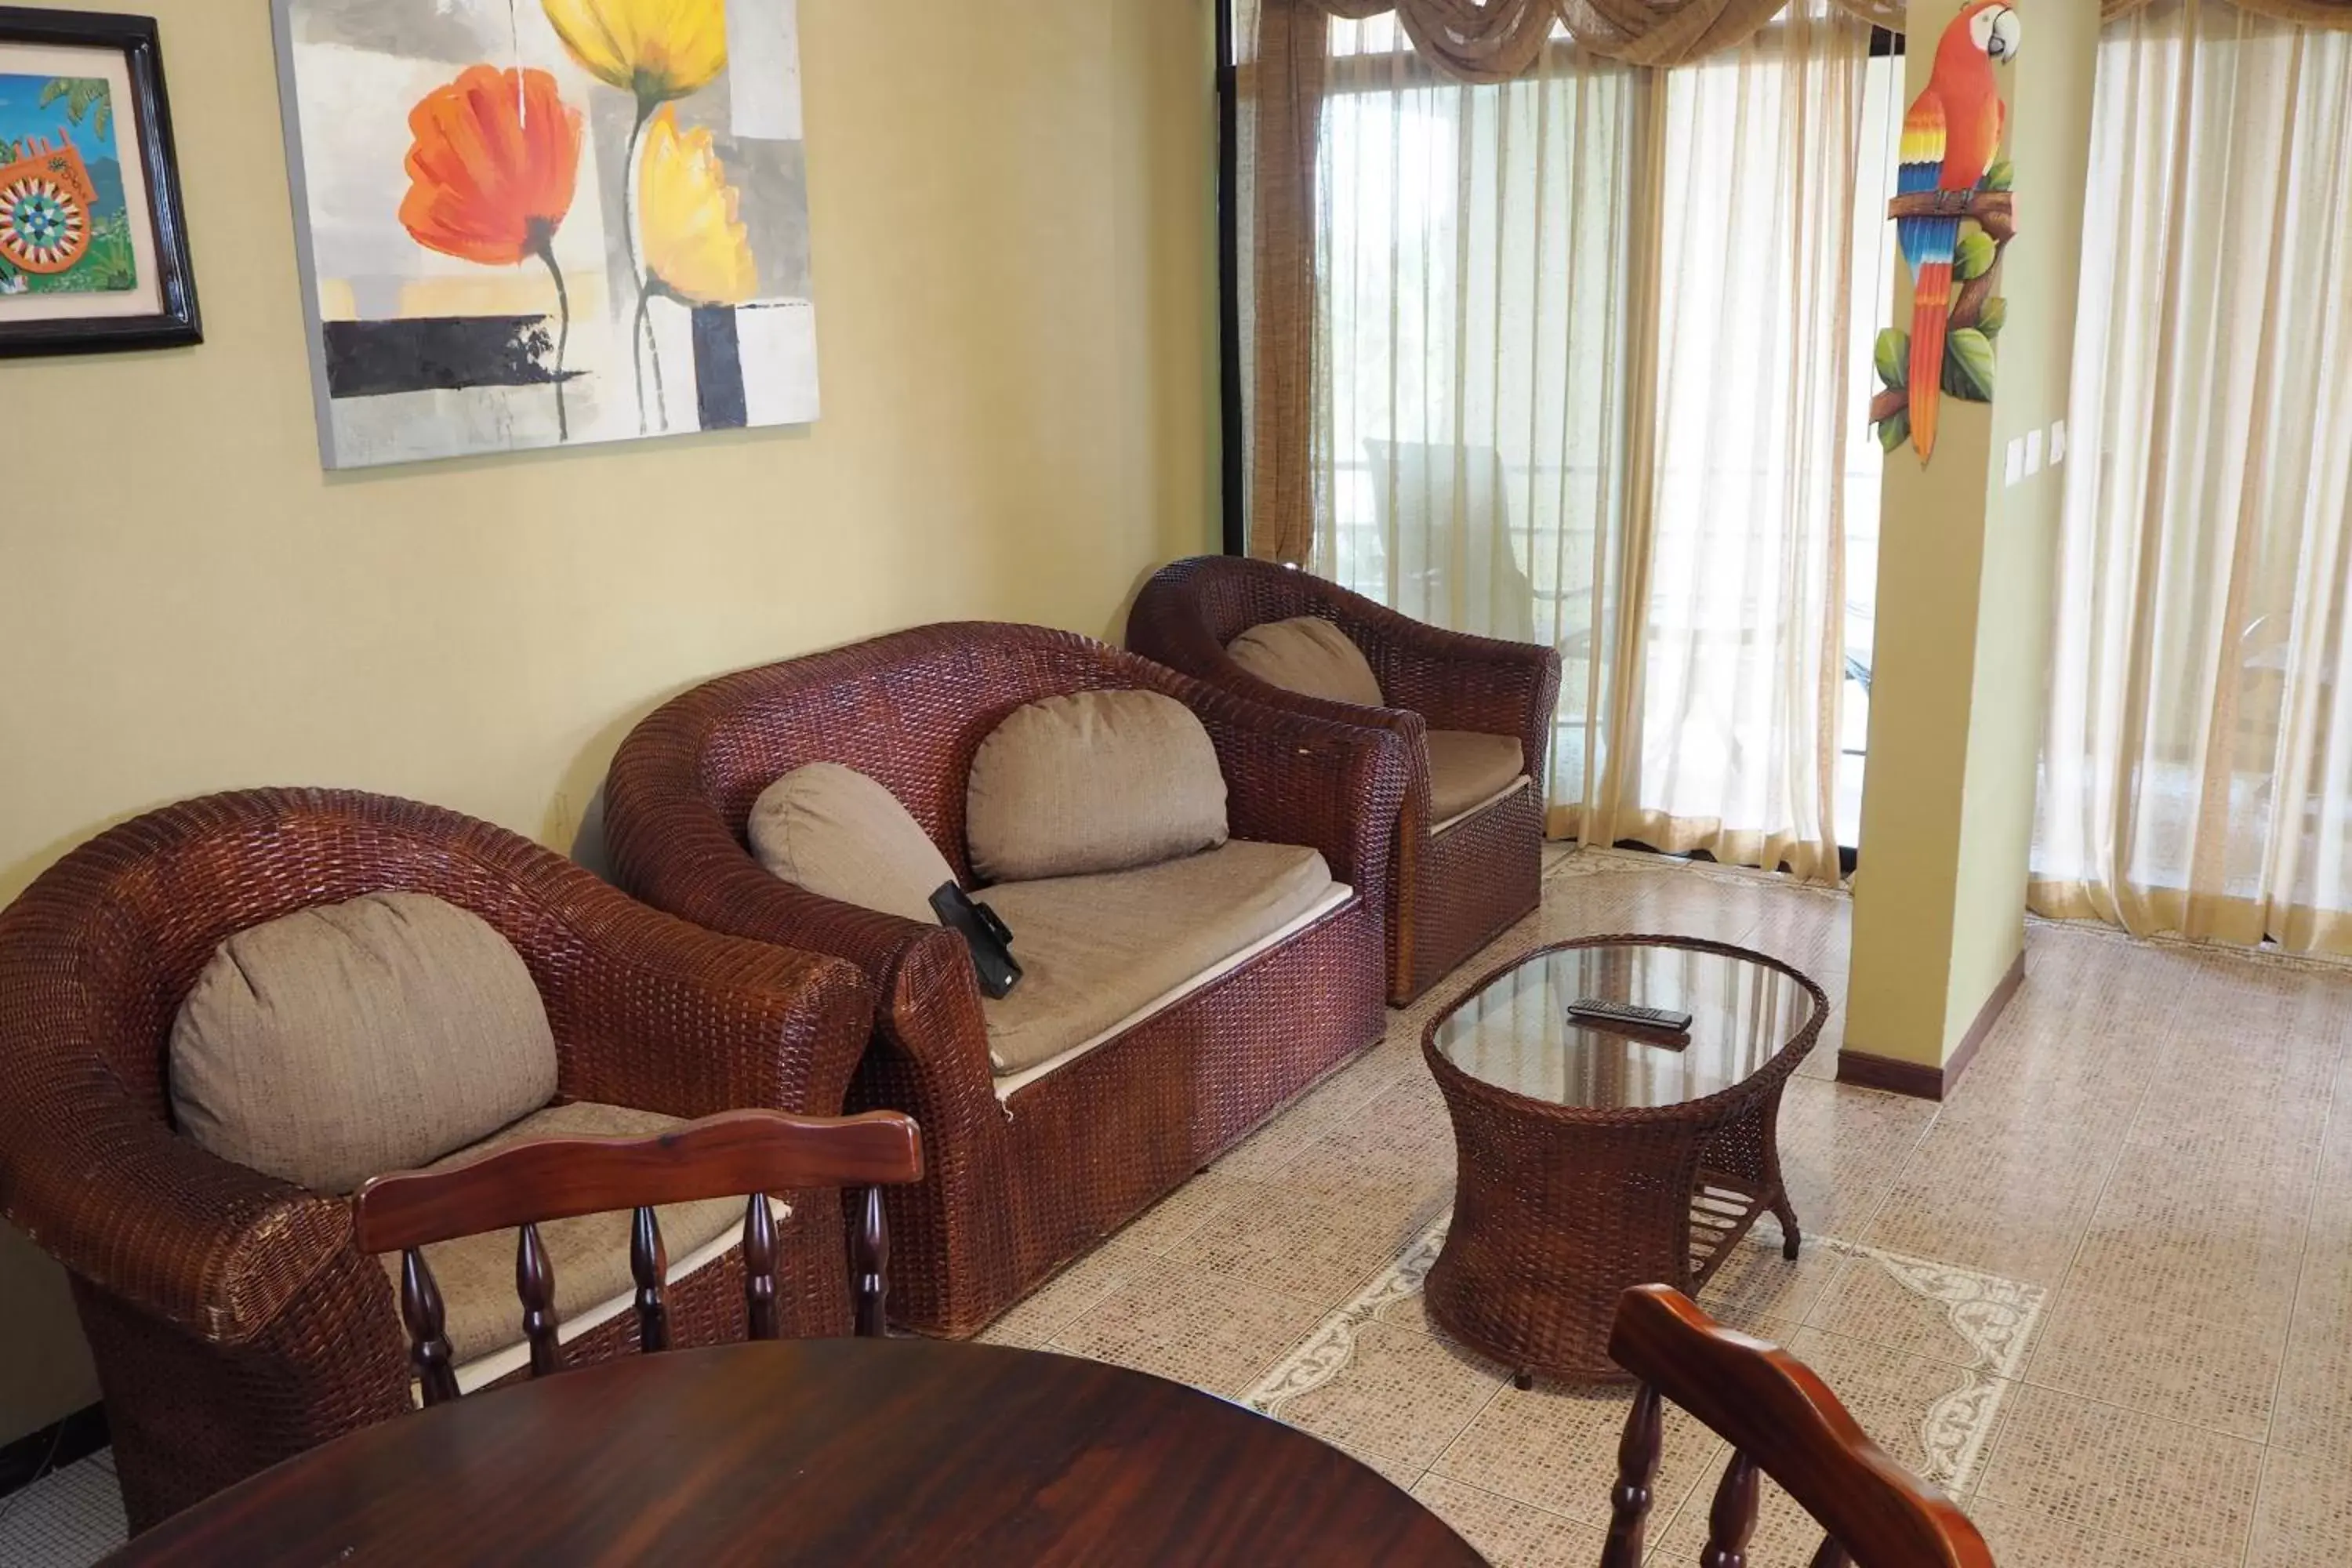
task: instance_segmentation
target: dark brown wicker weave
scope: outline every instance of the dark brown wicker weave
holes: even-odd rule
[[[412,1407],[395,1295],[379,1261],[357,1249],[351,1205],[215,1157],[173,1131],[165,1076],[169,1031],[194,978],[226,935],[298,910],[392,888],[429,893],[481,915],[519,950],[543,994],[559,1052],[560,1095],[693,1118],[742,1107],[837,1114],[871,1022],[870,996],[854,970],[835,961],[715,935],[642,907],[559,856],[495,826],[425,805],[360,794],[274,790],[214,796],[164,808],[110,831],[60,860],[0,917],[0,1204],[8,1218],[66,1267],[98,1367],[130,1521],[135,1531],[291,1455]],[[849,1297],[838,1199],[830,1193],[797,1194],[784,1238],[788,1333],[845,1333]],[[669,1310],[676,1343],[741,1338],[740,1263],[732,1253],[673,1288]],[[571,1361],[600,1360],[631,1347],[635,1316],[625,1314],[566,1347]]]
[[[1801,1237],[1780,1169],[1776,1122],[1786,1082],[1812,1048],[1829,1016],[1826,993],[1795,968],[1746,949],[1694,939],[1639,935],[1587,937],[1538,949],[1487,974],[1427,1026],[1423,1053],[1448,1103],[1457,1145],[1457,1200],[1445,1244],[1424,1285],[1431,1316],[1457,1339],[1516,1370],[1523,1385],[1536,1373],[1586,1382],[1622,1380],[1607,1345],[1622,1294],[1636,1285],[1664,1284],[1695,1297],[1762,1213],[1772,1212],[1782,1225],[1784,1255],[1794,1259]],[[1446,1058],[1435,1040],[1453,1013],[1516,969],[1562,950],[1650,944],[1720,954],[1793,977],[1813,1001],[1809,1020],[1757,1074],[1722,1092],[1667,1107],[1605,1110],[1541,1102],[1483,1080]]]
[[[1269,563],[1233,557],[1201,557],[1170,564],[1147,583],[1130,614],[1127,643],[1138,653],[1244,696],[1309,715],[1389,730],[1405,742],[1409,771],[1389,885],[1389,997],[1398,1006],[1409,1004],[1538,903],[1545,802],[1544,782],[1560,679],[1559,656],[1551,649],[1453,633],[1418,622],[1322,579]],[[1365,709],[1294,694],[1258,679],[1226,655],[1226,644],[1254,626],[1309,615],[1333,621],[1364,652],[1393,708]],[[1533,786],[1477,812],[1433,837],[1423,733],[1428,728],[1503,734],[1519,738]]]
[[[957,1338],[971,1333],[1381,1034],[1381,902],[1390,831],[1403,787],[1404,758],[1386,736],[1259,706],[1081,637],[1032,627],[974,623],[933,626],[728,677],[681,697],[648,719],[620,748],[607,785],[607,835],[626,884],[650,901],[706,925],[852,959],[880,996],[876,1038],[851,1094],[853,1107],[911,1111],[924,1130],[928,1168],[922,1184],[886,1194],[894,1244],[893,1311],[919,1331]],[[807,762],[837,761],[880,781],[909,809],[963,878],[971,875],[964,826],[967,773],[980,743],[1015,707],[1053,695],[1120,687],[1160,691],[1188,704],[1209,729],[1223,770],[1234,837],[1316,847],[1358,896],[1296,936],[1001,1103],[994,1093],[980,994],[963,942],[954,932],[817,897],[766,873],[741,837],[751,804],[772,781]]]

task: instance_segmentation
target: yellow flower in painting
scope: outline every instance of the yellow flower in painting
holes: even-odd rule
[[[549,20],[575,61],[599,79],[634,94],[644,106],[684,98],[709,84],[727,65],[725,0],[541,0]]]
[[[740,195],[727,181],[708,129],[679,132],[673,110],[666,106],[648,125],[639,174],[639,209],[647,275],[677,297],[697,305],[733,305],[751,300],[757,287],[756,266],[747,230],[739,215]]]

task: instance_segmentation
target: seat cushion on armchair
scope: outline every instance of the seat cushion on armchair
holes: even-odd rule
[[[216,1155],[323,1194],[347,1194],[373,1174],[419,1165],[474,1142],[547,1104],[557,1092],[557,1054],[541,997],[520,954],[489,925],[473,913],[424,894],[390,890],[303,910],[231,935],[203,969],[175,1021],[170,1045],[170,1091],[179,1131]]]
[[[746,834],[753,854],[770,872],[816,895],[927,924],[939,923],[929,900],[933,891],[957,879],[946,858],[900,802],[883,784],[845,765],[817,762],[789,772],[761,794],[751,811]]]
[[[431,1245],[423,1249],[445,1305],[445,1328],[457,1366],[463,1370],[509,1347],[524,1346],[516,1279],[517,1232],[500,1229]],[[635,1298],[630,1256],[633,1214],[626,1210],[548,1221],[538,1226],[555,1281],[555,1307],[561,1338],[569,1339],[610,1318]],[[526,1138],[646,1137],[685,1124],[677,1118],[621,1106],[577,1102],[538,1110],[508,1128],[433,1163],[439,1169]],[[683,1278],[685,1265],[716,1243],[739,1237],[746,1201],[731,1197],[667,1205],[656,1210],[672,1279]],[[401,1256],[388,1253],[381,1259],[397,1289]]]
[[[1310,616],[1262,625],[1243,633],[1227,646],[1227,654],[1249,674],[1283,689],[1334,702],[1374,708],[1386,706],[1383,693],[1364,653],[1335,623]]]
[[[1159,692],[1110,689],[1054,697],[1016,708],[979,746],[967,781],[967,840],[973,869],[989,882],[1016,882],[1112,872],[1154,864],[1222,845],[1227,837],[1227,790],[1213,743],[1198,718],[1181,703]]]
[[[1432,791],[1431,821],[1433,827],[1441,826],[1506,793],[1518,781],[1527,777],[1521,743],[1514,737],[1486,733],[1430,730],[1425,735]]]
[[[992,1065],[998,1075],[1023,1072],[1087,1042],[1328,901],[1337,887],[1321,855],[1311,848],[1235,840],[1213,850],[1137,870],[1000,885],[987,898],[1015,933],[1013,952],[1026,974],[1011,996],[983,1003]]]

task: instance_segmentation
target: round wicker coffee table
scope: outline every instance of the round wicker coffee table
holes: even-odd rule
[[[1537,1373],[1575,1381],[1622,1381],[1606,1349],[1616,1302],[1625,1288],[1654,1281],[1696,1295],[1763,1211],[1778,1216],[1790,1259],[1801,1240],[1777,1158],[1777,1119],[1785,1082],[1819,1038],[1830,1005],[1820,985],[1787,964],[1734,946],[1661,936],[1593,937],[1539,950],[1484,979],[1429,1025],[1423,1050],[1449,1105],[1459,1155],[1456,1203],[1449,1235],[1424,1286],[1431,1317],[1458,1341],[1513,1368],[1523,1387]],[[1570,1005],[1588,997],[1691,1014],[1692,1028],[1679,1037],[1570,1018]]]

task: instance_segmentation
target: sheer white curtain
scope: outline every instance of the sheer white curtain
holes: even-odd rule
[[[1648,73],[1584,58],[1559,43],[1529,77],[1478,88],[1444,79],[1408,47],[1392,16],[1333,24],[1318,181],[1319,479],[1312,567],[1408,614],[1457,629],[1549,641],[1565,656],[1555,800],[1579,802],[1594,762],[1588,749],[1608,703],[1616,593],[1622,577],[1631,253]]]
[[[1443,79],[1408,47],[1391,17],[1333,23],[1317,153],[1314,568],[1415,616],[1461,629],[1551,642],[1566,667],[1552,782],[1553,829],[1836,877],[1835,773],[1846,616],[1845,541],[1851,496],[1874,513],[1876,458],[1863,426],[1873,300],[1884,287],[1882,192],[1891,187],[1892,92],[1872,92],[1868,26],[1812,0],[1735,50],[1663,73],[1598,62],[1559,37],[1530,76],[1475,88]]]
[[[2165,0],[2110,28],[2102,46],[2066,522],[2032,902],[2043,913],[2108,920],[2134,930],[2352,954],[2352,36],[2264,20],[2215,0]]]
[[[1870,97],[1870,28],[1820,1],[1795,5],[1739,49],[1664,75],[1653,138],[1659,215],[1656,271],[1638,316],[1654,342],[1628,533],[1642,543],[1647,582],[1630,584],[1644,618],[1620,636],[1636,678],[1618,706],[1614,771],[1591,796],[1609,814],[1594,837],[1626,838],[1834,879],[1838,873],[1835,792],[1844,653],[1848,506],[1860,500],[1874,515],[1876,459],[1857,411],[1874,319],[1858,322],[1854,302],[1883,289],[1883,242],[1857,248],[1856,234],[1880,231],[1890,177],[1885,96]],[[1865,483],[1849,476],[1858,453]]]

